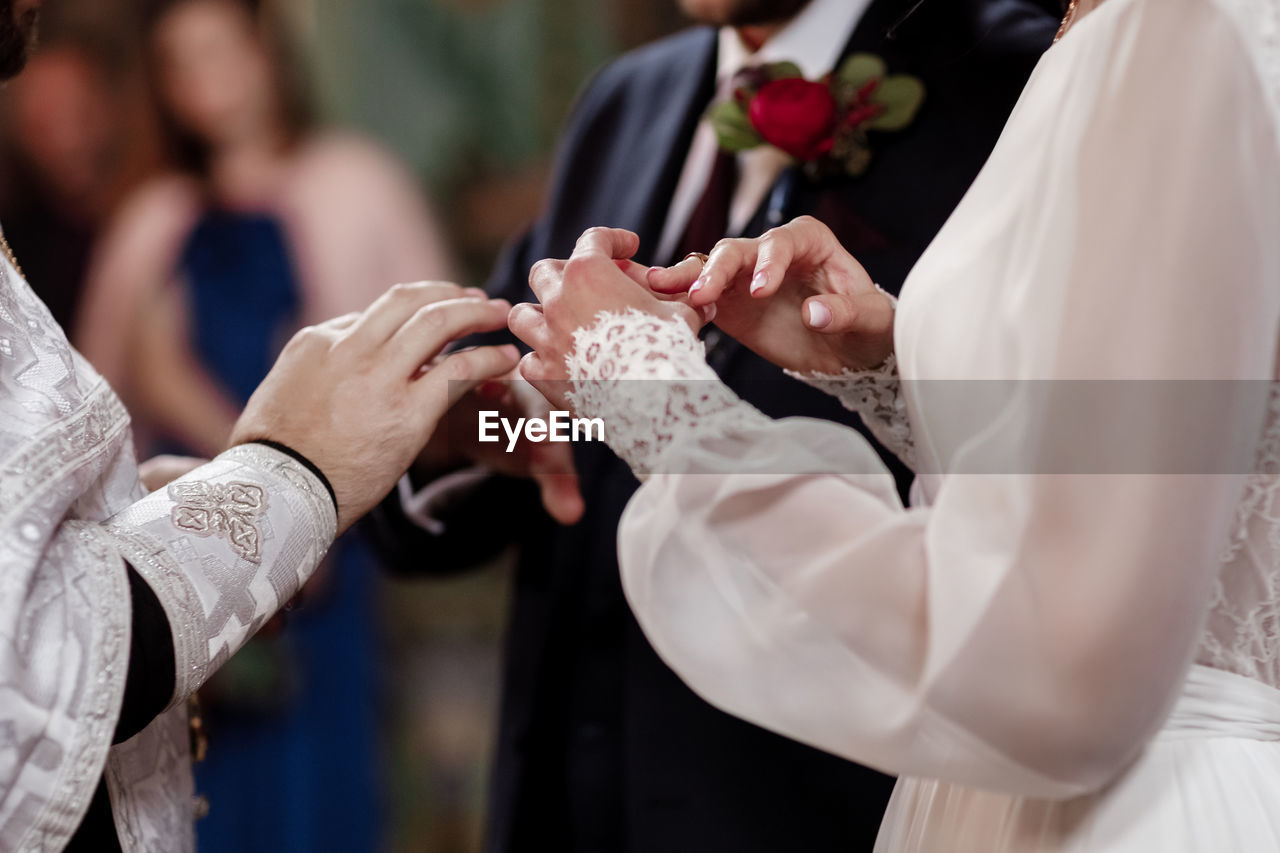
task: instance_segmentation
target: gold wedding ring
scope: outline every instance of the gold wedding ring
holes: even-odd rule
[[[709,260],[709,256],[707,254],[699,252],[691,252],[682,259],[682,262],[694,258],[698,259],[701,265],[705,267]]]

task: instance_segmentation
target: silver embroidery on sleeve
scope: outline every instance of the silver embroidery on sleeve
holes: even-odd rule
[[[231,482],[224,485],[196,481],[174,483],[168,487],[169,496],[174,502],[171,519],[175,527],[201,537],[222,536],[230,543],[234,552],[243,559],[256,565],[261,563],[261,532],[257,523],[265,517],[268,501],[267,495],[260,486],[239,482]]]
[[[0,259],[0,650],[0,850],[62,850],[82,819],[106,761],[123,691],[129,636],[129,600],[126,573],[117,553],[85,532],[96,530],[95,522],[136,498],[137,475],[129,440],[128,420],[120,401],[72,349],[46,309],[8,264]]]
[[[181,705],[165,712],[140,733],[129,740],[112,748],[112,757],[106,776],[118,833],[123,850],[172,853],[195,850],[194,782],[192,778],[186,705]]]
[[[171,623],[177,668],[174,704],[194,691],[298,591],[315,570],[330,545],[336,529],[336,517],[328,492],[313,473],[287,455],[263,445],[244,445],[232,449],[183,478],[128,508],[109,522],[108,528],[124,555],[155,591]]]
[[[164,713],[128,742],[111,747],[127,670],[131,605],[123,555],[136,567],[161,600],[173,628],[180,695],[185,696],[261,622],[261,614],[287,599],[310,574],[332,537],[336,521],[330,498],[316,477],[290,458],[264,447],[236,448],[196,475],[205,486],[145,496],[132,450],[128,416],[116,395],[67,341],[50,314],[11,267],[0,258],[0,650],[0,851],[62,850],[81,821],[105,768],[117,833],[125,852],[191,853],[194,849],[192,784],[183,706]]]

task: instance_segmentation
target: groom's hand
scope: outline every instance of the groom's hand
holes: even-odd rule
[[[232,445],[265,438],[292,447],[321,469],[337,493],[339,533],[343,531],[384,497],[422,449],[449,408],[478,384],[512,370],[520,358],[514,346],[476,348],[457,352],[431,364],[450,341],[472,334],[503,328],[510,305],[503,300],[488,300],[482,292],[444,282],[396,285],[361,314],[354,314],[301,330],[285,348],[275,366],[252,397],[233,432]]]
[[[445,428],[439,430],[418,460],[420,470],[436,473],[468,464],[478,465],[506,476],[532,479],[538,484],[544,508],[554,520],[567,525],[576,523],[583,516],[584,508],[571,445],[563,443],[530,442],[521,435],[510,449],[507,436],[496,442],[479,440],[480,412],[494,412],[508,423],[517,423],[520,419],[547,418],[551,407],[545,398],[514,371],[499,381],[486,382],[463,397],[448,413]]]

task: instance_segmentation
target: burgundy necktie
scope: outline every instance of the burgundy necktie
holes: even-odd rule
[[[709,179],[681,238],[677,243],[673,264],[692,252],[708,253],[716,243],[727,235],[730,209],[738,180],[737,154],[720,150],[717,154]]]

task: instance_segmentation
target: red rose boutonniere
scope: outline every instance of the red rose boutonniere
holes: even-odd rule
[[[739,153],[767,143],[793,157],[814,180],[841,174],[857,176],[865,172],[872,158],[869,132],[901,131],[912,122],[925,96],[923,82],[910,75],[888,75],[885,63],[877,56],[865,53],[852,55],[838,70],[817,81],[806,80],[797,65],[785,61],[761,67],[736,89],[731,99],[714,105],[708,115],[723,150]]]

